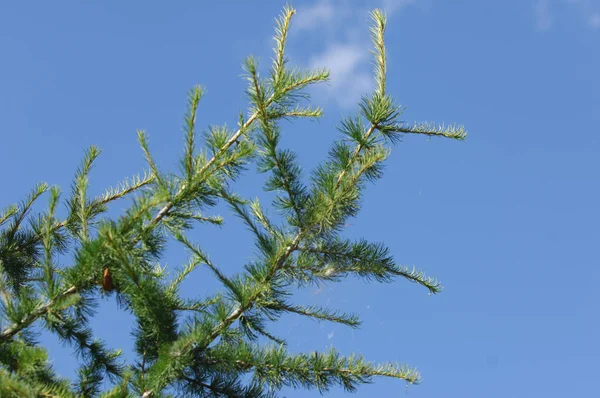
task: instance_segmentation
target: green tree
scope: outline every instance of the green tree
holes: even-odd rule
[[[351,275],[386,283],[400,276],[437,294],[441,289],[440,283],[422,272],[397,265],[384,244],[343,239],[339,233],[346,220],[358,214],[364,185],[379,179],[391,146],[405,134],[421,134],[463,140],[467,135],[462,127],[443,128],[428,124],[405,124],[398,119],[402,111],[386,90],[385,15],[377,9],[372,14],[375,90],[359,102],[359,113],[340,122],[341,139],[334,143],[327,158],[305,179],[293,151],[280,147],[280,120],[318,117],[322,109],[303,105],[307,86],[328,80],[327,70],[305,71],[288,68],[285,53],[286,39],[294,10],[287,6],[275,25],[275,55],[267,77],[259,77],[256,59],[248,58],[244,63],[249,109],[247,114],[240,114],[237,130],[213,126],[202,137],[202,149],[197,148],[196,113],[203,92],[201,87],[192,88],[184,124],[185,142],[178,175],[161,172],[153,160],[144,131],[137,134],[148,165],[147,173],[123,182],[100,197],[88,196],[88,174],[100,151],[92,146],[86,153],[65,199],[69,212],[67,219],[57,219],[56,210],[61,198],[60,188],[39,184],[23,202],[6,208],[0,215],[0,317],[0,396],[5,397],[164,397],[169,396],[260,397],[275,396],[282,387],[313,388],[323,392],[336,385],[350,391],[380,375],[418,384],[421,375],[411,367],[388,364],[372,364],[359,355],[343,356],[335,351],[296,354],[285,349],[285,341],[269,332],[269,323],[288,313],[358,327],[358,316],[294,303],[291,299],[291,290],[302,285],[338,282]],[[223,202],[246,224],[256,240],[257,256],[234,276],[226,276],[197,243],[190,240],[189,231],[197,224],[221,225],[222,219],[208,215],[215,205]],[[114,296],[122,308],[135,316],[134,345],[137,357],[133,363],[125,363],[119,350],[112,350],[94,336],[89,324],[99,297]],[[31,327],[35,324],[54,334],[79,354],[78,378],[72,381],[59,377],[49,364],[46,350],[37,343]],[[278,212],[278,218],[269,218],[259,200],[249,201],[234,192],[232,182],[253,164],[266,178],[263,189],[276,195],[272,205]],[[186,300],[179,295],[180,283],[198,267],[208,267],[222,287],[220,295]],[[189,262],[171,274],[159,265],[167,238],[176,240],[190,255]],[[130,196],[130,207],[116,220],[106,215],[109,203]],[[47,209],[35,214],[32,207],[43,194],[50,199]],[[59,266],[55,256],[60,253],[72,253],[73,263]],[[113,385],[109,391],[100,391],[106,378]]]

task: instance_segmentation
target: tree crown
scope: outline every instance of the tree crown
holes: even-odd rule
[[[55,216],[62,197],[61,189],[39,183],[23,202],[5,208],[0,215],[0,392],[2,396],[68,397],[189,396],[271,397],[284,387],[315,388],[323,392],[337,385],[349,391],[379,375],[418,384],[421,375],[414,369],[403,365],[370,363],[358,355],[342,356],[336,351],[293,354],[285,348],[285,340],[270,333],[268,325],[287,313],[357,327],[361,324],[357,316],[324,308],[293,303],[291,293],[295,287],[340,281],[350,275],[385,283],[401,277],[420,285],[434,295],[442,289],[438,281],[419,270],[398,265],[384,244],[345,239],[340,232],[347,220],[359,213],[364,186],[381,178],[391,146],[407,133],[464,140],[467,134],[462,126],[443,127],[426,123],[406,124],[399,119],[402,111],[386,88],[385,14],[378,10],[371,12],[375,89],[360,100],[358,114],[341,120],[339,128],[343,138],[334,143],[327,158],[305,178],[293,150],[281,147],[279,123],[284,119],[319,118],[323,110],[306,104],[306,87],[329,79],[327,70],[299,70],[288,67],[284,48],[294,10],[287,6],[276,21],[274,58],[266,76],[259,76],[257,61],[251,57],[243,63],[250,109],[239,115],[237,128],[212,127],[198,138],[195,116],[204,91],[199,85],[190,90],[184,124],[184,148],[177,175],[160,171],[153,158],[145,131],[137,133],[148,167],[145,173],[124,181],[95,199],[88,195],[88,174],[100,151],[95,146],[87,149],[65,200],[69,214],[64,220]],[[196,225],[221,226],[223,219],[209,214],[217,203],[224,203],[250,230],[256,242],[257,256],[233,276],[226,276],[189,233]],[[88,322],[100,297],[113,296],[124,310],[135,315],[135,362],[125,364],[120,353],[94,337]],[[37,323],[77,351],[80,361],[77,380],[71,381],[62,378],[53,371],[44,348],[37,344],[31,327]],[[272,205],[279,217],[270,217],[261,201],[245,199],[234,191],[234,182],[252,164],[266,177],[262,189],[275,195]],[[222,288],[220,295],[183,299],[179,293],[181,283],[199,266],[208,267]],[[189,262],[171,273],[159,265],[167,238],[176,240],[189,254]],[[116,220],[106,216],[108,205],[127,196],[131,199],[128,209]],[[47,209],[35,215],[31,207],[44,195],[48,197]],[[73,264],[58,265],[56,254],[73,253]],[[102,391],[102,382],[107,379],[113,384],[109,391]]]

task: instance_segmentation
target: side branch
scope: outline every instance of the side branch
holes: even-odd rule
[[[33,323],[41,316],[47,313],[54,305],[59,300],[64,298],[77,292],[77,288],[73,286],[66,290],[62,293],[58,295],[53,299],[40,306],[27,316],[21,320],[21,322],[12,325],[0,333],[0,341],[7,340],[11,338],[16,334]]]
[[[432,136],[439,136],[459,140],[465,140],[467,136],[467,132],[463,126],[451,126],[445,127],[436,125],[432,123],[415,123],[411,126],[405,126],[401,125],[388,127],[388,131],[409,134],[418,134]]]
[[[336,184],[336,189],[339,188],[343,178],[352,166],[354,162],[364,147],[363,143],[359,143],[356,147],[349,160],[347,167],[343,169],[338,177]],[[363,141],[369,140],[369,138],[377,128],[378,125],[372,124],[370,128],[368,129],[363,137]]]

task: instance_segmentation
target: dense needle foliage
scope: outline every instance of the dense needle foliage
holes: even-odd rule
[[[417,270],[398,266],[384,244],[344,239],[339,233],[343,225],[358,214],[364,185],[379,179],[391,146],[405,134],[420,134],[462,140],[467,136],[462,127],[441,127],[429,124],[406,124],[399,120],[402,110],[386,90],[385,15],[377,10],[372,13],[371,35],[373,43],[375,90],[360,101],[358,114],[343,120],[339,126],[342,136],[332,147],[327,158],[306,179],[293,151],[280,147],[280,120],[320,117],[321,109],[304,105],[306,87],[329,79],[326,70],[307,71],[288,68],[285,52],[286,39],[294,10],[287,6],[276,23],[275,52],[268,75],[259,77],[257,61],[249,57],[244,64],[249,111],[239,115],[237,130],[213,126],[199,138],[196,129],[196,112],[203,93],[201,86],[191,89],[184,126],[185,142],[178,175],[166,174],[156,167],[144,131],[137,134],[148,165],[147,171],[94,198],[88,196],[88,174],[100,151],[92,146],[86,153],[67,194],[41,183],[22,202],[5,208],[0,215],[0,397],[157,397],[180,396],[219,397],[275,397],[282,387],[311,388],[324,392],[336,385],[350,391],[380,375],[418,384],[421,375],[413,368],[391,364],[373,364],[356,355],[344,356],[335,351],[297,354],[286,350],[285,341],[269,332],[269,323],[288,313],[358,327],[358,316],[292,302],[291,292],[300,285],[338,282],[351,275],[384,283],[402,277],[436,294],[442,289],[438,281]],[[226,276],[188,233],[198,223],[220,225],[222,220],[209,214],[216,204],[224,203],[245,223],[256,239],[257,256],[233,277]],[[110,296],[135,317],[134,346],[137,357],[133,363],[124,363],[119,352],[95,338],[89,324],[99,297]],[[67,380],[54,373],[45,349],[37,343],[33,327],[52,333],[78,353],[79,364],[77,380]],[[250,201],[234,193],[232,181],[253,164],[266,178],[263,189],[277,195],[272,204],[281,218],[271,219],[258,199]],[[181,282],[201,266],[209,269],[222,287],[220,295],[183,300],[178,293]],[[172,273],[159,265],[167,238],[175,240],[190,254],[189,262]],[[130,197],[129,208],[116,220],[107,216],[107,206],[115,200]],[[49,201],[47,209],[36,215],[31,208],[43,196]],[[67,205],[68,217],[59,220],[55,214],[60,203]],[[72,264],[57,264],[57,254],[71,253]]]

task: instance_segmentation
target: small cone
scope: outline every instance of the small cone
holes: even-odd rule
[[[103,273],[102,286],[104,290],[108,291],[112,291],[113,289],[113,284],[112,277],[110,271],[108,267],[105,267]]]

